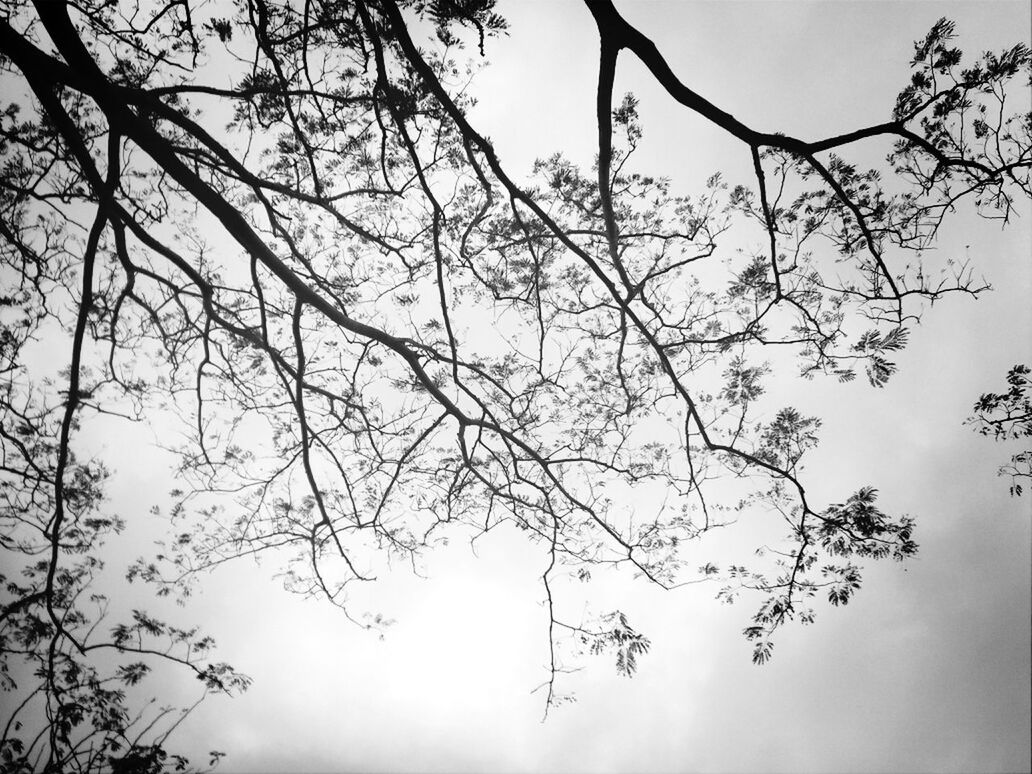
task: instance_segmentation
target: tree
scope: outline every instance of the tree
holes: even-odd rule
[[[136,609],[111,629],[89,597],[104,538],[123,526],[104,506],[105,466],[86,454],[88,421],[97,413],[165,427],[174,415],[186,433],[173,493],[175,533],[155,558],[143,558],[127,571],[163,596],[187,595],[201,572],[234,558],[269,553],[290,557],[285,580],[294,591],[327,599],[363,627],[386,626],[382,617],[353,609],[346,593],[455,534],[476,536],[510,522],[547,553],[540,584],[548,612],[546,709],[564,700],[557,683],[574,650],[611,653],[620,672],[631,675],[650,643],[618,609],[584,621],[566,612],[554,581],[564,572],[588,581],[595,566],[622,566],[664,588],[719,582],[721,599],[758,594],[758,610],[745,630],[758,664],[771,658],[773,633],[789,620],[810,621],[815,596],[844,605],[861,585],[860,560],[913,555],[913,519],[884,513],[869,485],[823,506],[806,497],[803,457],[817,444],[820,421],[789,406],[763,415],[764,377],[795,355],[802,375],[886,384],[924,302],[984,289],[967,265],[924,263],[943,218],[964,202],[1005,221],[1030,190],[1030,116],[1009,114],[1004,88],[1029,77],[1030,51],[1022,44],[962,69],[950,22],[942,20],[914,47],[913,74],[885,123],[814,141],[753,130],[695,92],[670,70],[661,53],[605,0],[587,2],[599,32],[598,154],[590,171],[556,155],[536,163],[531,184],[521,184],[470,120],[465,85],[490,38],[506,28],[490,0],[279,4],[256,0],[211,12],[185,2],[121,5],[12,4],[0,31],[7,104],[3,120],[3,451],[3,544],[22,579],[4,578],[4,666],[30,696],[5,730],[3,756],[9,768],[152,770],[179,763],[164,750],[169,728],[135,718],[132,692],[156,659],[172,659],[193,670],[208,691],[242,690],[248,679],[208,657],[213,641]],[[633,167],[642,129],[634,96],[613,99],[619,54],[638,58],[673,100],[742,141],[756,177],[733,187],[716,172],[695,197]],[[784,523],[785,540],[755,567],[685,566],[680,549],[749,510],[766,510]],[[839,154],[870,140],[891,143],[886,171],[861,169]],[[64,341],[60,375],[39,365],[38,347]],[[760,247],[740,256],[720,249],[732,229]]]
[[[982,435],[991,436],[997,441],[1031,437],[1032,433],[1032,400],[1030,396],[1032,385],[1029,375],[1032,371],[1025,365],[1019,364],[1011,368],[1006,377],[1008,389],[1003,393],[983,393],[973,406],[974,415],[967,420]],[[1009,475],[1012,479],[1008,490],[1012,496],[1020,496],[1024,488],[1021,480],[1032,478],[1032,451],[1025,450],[1012,455],[1009,462],[1000,467],[999,476]]]

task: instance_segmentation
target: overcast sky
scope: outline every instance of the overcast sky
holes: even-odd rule
[[[609,658],[588,659],[568,683],[579,699],[541,722],[543,696],[529,692],[547,677],[547,616],[538,579],[547,561],[545,550],[502,530],[478,542],[478,559],[460,539],[429,557],[426,581],[401,571],[377,585],[378,607],[397,621],[383,641],[358,629],[326,605],[290,597],[274,581],[275,563],[256,568],[241,563],[212,575],[186,614],[217,637],[221,656],[254,678],[254,688],[240,699],[209,699],[181,729],[177,741],[193,749],[227,751],[222,771],[1017,771],[1030,766],[1030,498],[1012,499],[995,469],[1013,452],[962,426],[978,393],[999,388],[1010,365],[1032,361],[1032,221],[1026,216],[1009,230],[961,215],[943,234],[941,257],[971,258],[997,290],[978,301],[951,299],[929,311],[900,361],[901,371],[883,391],[858,383],[776,381],[773,395],[823,419],[822,442],[809,465],[808,492],[823,505],[868,484],[878,487],[884,508],[917,516],[920,554],[907,564],[868,565],[863,591],[844,609],[819,608],[815,625],[781,632],[772,664],[755,668],[742,633],[754,605],[721,606],[708,586],[663,593],[622,573],[598,581],[654,644],[634,680],[618,677]],[[907,76],[912,44],[942,15],[954,18],[966,54],[1029,40],[1029,3],[617,2],[628,19],[653,39],[685,82],[749,125],[814,138],[885,120]],[[528,171],[534,159],[558,151],[587,164],[593,155],[597,36],[590,14],[578,0],[512,0],[498,4],[511,23],[510,37],[488,42],[489,66],[471,87],[482,101],[474,116],[512,172]],[[692,192],[717,169],[731,182],[749,182],[749,149],[717,134],[661,94],[637,64],[621,57],[616,92],[635,91],[645,131],[638,168],[673,178],[678,192]],[[127,516],[145,512],[138,495],[168,489],[162,471],[132,471],[127,458],[115,487],[115,505]],[[701,561],[722,560],[703,543],[688,550]],[[169,698],[187,694],[180,677],[169,683]]]

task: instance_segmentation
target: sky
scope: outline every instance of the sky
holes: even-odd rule
[[[814,503],[828,503],[863,484],[876,485],[887,508],[918,517],[919,556],[905,564],[868,563],[863,591],[844,609],[819,608],[815,625],[782,630],[770,665],[755,667],[742,633],[753,607],[719,605],[710,586],[663,592],[623,573],[599,577],[600,588],[654,644],[633,680],[616,675],[609,657],[588,658],[566,684],[578,697],[542,721],[543,695],[531,691],[547,678],[547,619],[538,578],[548,560],[544,549],[501,529],[477,541],[475,555],[461,538],[428,556],[425,580],[400,570],[377,584],[376,602],[395,623],[382,640],[354,626],[328,605],[287,595],[273,576],[278,566],[238,563],[211,574],[184,614],[217,637],[220,656],[254,678],[252,690],[237,699],[207,699],[179,729],[174,747],[227,752],[219,771],[512,771],[1029,771],[1030,762],[1030,565],[1032,561],[1032,498],[1012,498],[995,471],[1015,449],[978,436],[962,424],[979,393],[999,389],[1010,365],[1032,361],[1032,212],[1007,229],[960,213],[939,242],[942,257],[971,258],[996,290],[978,300],[950,299],[929,310],[900,360],[900,371],[882,391],[858,382],[774,380],[771,393],[823,419],[822,444],[811,456],[807,486]],[[1027,2],[650,2],[617,2],[627,19],[652,38],[683,81],[749,125],[814,138],[885,120],[907,75],[912,43],[944,15],[956,20],[960,47],[970,54],[1030,39],[1030,8]],[[594,151],[597,36],[588,9],[573,0],[502,0],[498,9],[511,23],[509,37],[488,41],[488,65],[470,88],[481,100],[472,117],[511,171],[528,171],[534,159],[557,151],[588,164]],[[620,58],[616,93],[635,92],[645,133],[638,168],[670,177],[679,192],[692,192],[719,169],[730,182],[749,182],[749,149],[714,131],[663,95],[634,61]],[[167,490],[167,473],[157,465],[140,467],[114,447],[113,506],[128,517],[147,512],[140,495]],[[164,699],[188,698],[196,687],[170,672]],[[701,561],[721,558],[704,543],[688,550]]]

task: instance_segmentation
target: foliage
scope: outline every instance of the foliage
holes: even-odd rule
[[[648,638],[630,628],[626,615],[618,611],[603,616],[602,623],[606,628],[590,636],[590,649],[593,654],[598,654],[612,649],[616,654],[615,662],[617,673],[631,678],[637,669],[637,656],[647,653],[651,644]],[[589,641],[587,635],[583,641]]]
[[[30,663],[43,735],[9,723],[2,751],[8,768],[158,770],[186,765],[165,750],[166,732],[130,713],[130,692],[162,658],[191,669],[209,691],[242,690],[248,680],[206,657],[212,640],[131,609],[102,637],[106,600],[91,591],[105,537],[123,528],[104,503],[105,467],[89,453],[89,425],[101,415],[185,431],[173,488],[172,533],[155,557],[140,557],[126,577],[182,599],[201,573],[239,557],[276,554],[290,590],[328,600],[365,628],[387,621],[354,609],[347,592],[456,533],[479,534],[508,523],[543,549],[549,659],[546,706],[557,702],[563,637],[616,656],[617,671],[631,676],[650,644],[617,610],[593,628],[571,623],[555,581],[566,572],[589,582],[591,567],[624,567],[662,588],[723,580],[722,599],[758,593],[761,605],[746,633],[758,663],[770,658],[774,630],[791,619],[813,620],[805,601],[824,589],[831,604],[844,604],[861,585],[858,559],[905,558],[915,551],[912,519],[880,512],[870,486],[831,506],[809,501],[801,476],[821,422],[765,400],[770,350],[797,355],[800,374],[851,380],[862,366],[873,386],[885,385],[924,302],[983,289],[966,266],[922,264],[943,217],[967,198],[987,217],[1010,218],[1016,198],[1028,196],[1032,121],[1006,112],[1005,86],[1030,72],[1027,47],[986,55],[964,71],[945,20],[916,46],[913,75],[888,122],[813,142],[752,130],[695,93],[671,72],[657,49],[605,0],[588,2],[599,29],[598,154],[590,170],[555,154],[538,161],[529,184],[517,182],[469,119],[468,83],[478,51],[506,26],[489,0],[282,3],[257,0],[212,9],[187,3],[9,3],[0,28],[5,105],[0,115],[0,277],[3,545],[22,580],[4,579],[3,666],[13,681]],[[671,98],[744,142],[756,179],[733,187],[715,172],[695,196],[634,168],[634,155],[643,134],[634,97],[612,103],[618,55],[636,56]],[[682,548],[742,513],[773,513],[787,525],[786,540],[755,567],[687,569]],[[895,142],[887,172],[859,169],[839,154],[875,137]],[[719,246],[732,226],[758,246],[741,254]],[[66,353],[56,376],[38,364],[42,343]],[[98,649],[129,660],[100,665]],[[653,495],[656,508],[625,507]]]
[[[1003,393],[983,393],[973,406],[974,415],[968,420],[981,435],[991,436],[997,441],[1032,437],[1032,371],[1027,365],[1019,364],[1011,368],[1006,377],[1008,390]],[[1012,455],[1011,460],[999,469],[1000,476],[1008,475],[1012,478],[1009,489],[1011,496],[1021,496],[1024,490],[1023,480],[1032,478],[1032,450],[1025,450]]]

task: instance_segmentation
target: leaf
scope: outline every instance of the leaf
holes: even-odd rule
[[[754,646],[752,657],[752,662],[756,665],[762,665],[768,662],[772,655],[773,647],[773,643],[768,640],[763,640]]]

